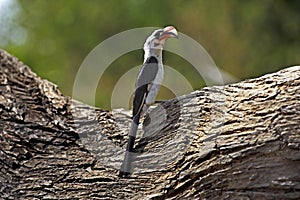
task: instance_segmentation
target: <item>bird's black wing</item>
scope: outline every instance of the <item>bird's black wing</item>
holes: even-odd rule
[[[133,117],[137,115],[141,110],[145,101],[147,95],[149,91],[149,87],[147,86],[152,83],[153,83],[158,71],[158,62],[156,58],[154,57],[149,57],[143,65],[140,70],[137,78],[136,85],[133,102]]]

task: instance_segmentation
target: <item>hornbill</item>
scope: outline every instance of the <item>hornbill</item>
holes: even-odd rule
[[[144,45],[144,62],[139,71],[135,86],[135,89],[133,101],[133,115],[132,122],[125,154],[124,160],[119,173],[119,177],[126,177],[131,173],[131,169],[132,155],[134,151],[134,144],[139,123],[141,116],[148,110],[149,106],[155,103],[155,99],[163,79],[164,73],[164,69],[162,61],[162,54],[163,46],[165,42],[168,38],[173,37],[178,38],[178,34],[176,30],[173,26],[168,26],[164,28],[156,30],[148,37]]]

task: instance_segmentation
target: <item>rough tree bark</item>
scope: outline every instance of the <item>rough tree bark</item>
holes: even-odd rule
[[[136,156],[132,177],[122,180],[117,176],[119,167],[122,161],[130,122],[130,112],[123,110],[108,111],[91,107],[62,95],[55,85],[38,77],[28,67],[4,51],[0,51],[0,197],[6,199],[157,199],[300,199],[300,67],[291,67],[272,74],[230,85],[210,87],[168,101],[153,109],[143,125],[144,135],[137,141],[139,150]]]

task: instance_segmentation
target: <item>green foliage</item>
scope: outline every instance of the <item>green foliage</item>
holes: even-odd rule
[[[3,47],[32,67],[37,74],[57,84],[65,94],[71,95],[73,82],[78,68],[88,53],[102,41],[111,36],[125,30],[141,27],[162,27],[166,25],[174,25],[179,31],[192,37],[206,48],[216,63],[218,67],[241,79],[259,76],[265,73],[275,71],[286,66],[300,64],[300,42],[299,38],[300,28],[300,1],[267,0],[263,1],[240,1],[230,0],[226,1],[182,0],[128,0],[124,1],[68,0],[45,1],[39,0],[19,0],[21,11],[16,22],[22,26],[27,32],[27,37],[24,43],[20,44],[11,42]],[[142,51],[134,51],[116,60],[105,73],[105,77],[101,78],[97,100],[97,106],[104,108],[110,108],[109,100],[113,86],[121,75],[133,67],[142,63]],[[196,90],[204,86],[200,76],[196,75],[189,63],[182,59],[167,53],[165,57],[165,64],[174,67],[192,81],[192,85]],[[165,91],[161,92],[161,98],[169,98],[173,95]]]

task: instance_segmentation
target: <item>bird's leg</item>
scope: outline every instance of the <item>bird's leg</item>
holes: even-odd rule
[[[146,112],[144,116],[143,126],[146,126],[150,124],[151,123],[151,119],[150,114],[148,108],[149,107],[152,105],[157,104],[161,104],[166,102],[169,100],[157,100],[153,102],[145,105],[147,105],[147,107]]]

